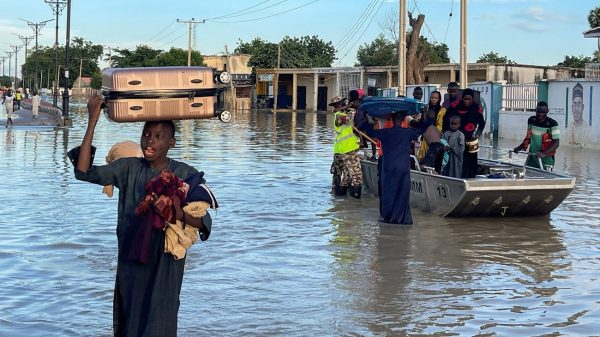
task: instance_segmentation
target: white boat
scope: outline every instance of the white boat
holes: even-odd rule
[[[560,204],[568,196],[575,186],[575,178],[562,174],[530,167],[521,166],[516,164],[486,159],[478,159],[478,167],[479,176],[472,179],[460,179],[439,175],[431,170],[423,171],[415,169],[411,171],[411,179],[410,202],[411,208],[442,216],[463,217],[504,217],[537,216],[547,215]],[[377,162],[362,160],[363,186],[366,192],[377,195]]]

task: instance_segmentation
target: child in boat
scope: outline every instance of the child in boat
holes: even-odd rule
[[[75,167],[75,175],[77,179],[101,185],[113,185],[119,189],[119,201],[117,231],[118,257],[113,305],[113,328],[115,336],[176,336],[179,299],[184,272],[185,258],[174,259],[173,255],[164,252],[165,232],[162,228],[151,227],[147,231],[139,230],[147,226],[146,217],[138,216],[137,209],[146,197],[148,183],[155,177],[169,174],[181,179],[186,179],[198,172],[195,168],[167,157],[168,150],[175,145],[175,127],[172,121],[158,121],[146,122],[143,128],[140,141],[144,158],[122,158],[107,165],[96,166],[92,164],[95,149],[92,145],[95,128],[101,112],[102,97],[94,96],[88,101],[88,126],[80,147],[70,150],[68,155]],[[209,213],[197,218],[185,212],[175,212],[174,220],[179,220],[202,231],[207,232],[205,224],[210,223],[211,219]],[[148,214],[154,213],[161,207],[152,204]],[[144,237],[139,236],[140,232],[150,234]],[[132,251],[139,254],[134,254],[137,258],[132,258]],[[165,224],[164,218],[161,225]]]
[[[459,115],[455,115],[450,118],[449,127],[451,128],[443,133],[443,139],[445,139],[448,144],[445,149],[449,155],[448,162],[444,168],[442,174],[450,177],[461,178],[463,162],[463,155],[465,148],[465,136],[459,129],[461,125],[461,119]]]

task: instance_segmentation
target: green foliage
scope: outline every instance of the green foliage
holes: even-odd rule
[[[134,51],[127,49],[114,49],[117,55],[113,55],[112,59],[113,63],[112,66],[118,68],[143,67],[172,66],[187,66],[188,51],[180,48],[171,48],[169,51],[165,52],[161,50],[151,48],[145,45],[138,45]],[[200,66],[205,65],[201,54],[196,51],[192,51],[191,56],[191,66]]]
[[[238,46],[234,51],[235,54],[247,54],[251,55],[248,66],[259,68],[275,68],[277,65],[277,44],[265,41],[258,37],[250,42],[244,42],[240,39],[238,42]]]
[[[188,51],[180,48],[176,48],[172,47],[168,52],[162,52],[152,60],[148,63],[152,66],[187,66]],[[196,51],[191,51],[191,66],[201,66],[205,65],[203,59],[202,55]]]
[[[501,56],[497,53],[492,51],[479,57],[479,59],[475,62],[478,63],[493,63],[512,64],[517,63],[509,59],[505,56]]]
[[[96,72],[92,74],[92,80],[90,86],[94,89],[100,89],[102,85],[102,75],[100,72]]]
[[[588,16],[588,22],[590,26],[590,28],[593,28],[600,27],[600,7],[597,7],[591,10]]]
[[[421,36],[421,40],[426,40],[422,41],[422,45],[426,48],[429,58],[429,64],[438,64],[449,63],[450,59],[448,55],[449,50],[448,46],[444,43],[439,44],[435,43],[432,44],[427,41],[427,39]]]
[[[128,49],[122,49],[116,48],[115,51],[116,55],[112,55],[112,66],[118,68],[141,67],[147,67],[152,66],[153,60],[163,51],[156,49],[150,48],[149,46],[143,45],[138,45],[135,50],[131,51]]]
[[[0,86],[9,87],[11,82],[11,78],[8,76],[0,76]]]
[[[356,66],[376,66],[397,65],[398,61],[397,44],[391,41],[386,39],[384,35],[380,34],[377,38],[370,43],[366,43],[358,47],[357,54],[357,61]]]
[[[565,67],[578,68],[585,68],[585,64],[587,63],[591,63],[595,60],[590,57],[584,56],[583,55],[577,56],[573,56],[565,55],[565,57],[563,61],[557,64],[557,66]]]
[[[397,43],[386,39],[384,35],[380,34],[377,38],[370,43],[366,43],[359,47],[357,53],[357,61],[356,66],[374,66],[397,65],[398,63]],[[436,64],[439,63],[449,63],[450,59],[448,55],[448,46],[445,44],[431,44],[425,37],[421,36],[419,42],[419,48],[424,48],[428,57],[430,63]]]
[[[70,73],[68,86],[72,87],[72,83],[79,75],[80,65],[82,77],[90,76],[94,73],[99,71],[98,61],[103,52],[102,46],[94,44],[79,37],[76,37],[71,40],[70,47],[70,56],[69,69]],[[33,82],[33,77],[36,72],[36,67],[38,76],[42,75],[40,86],[51,86],[46,82],[52,81],[56,78],[55,53],[55,49],[51,47],[38,46],[37,53],[33,47],[28,56],[27,61],[22,67],[22,72],[24,75],[26,84]],[[56,49],[58,60],[58,65],[61,69],[60,74],[61,79],[60,86],[63,86],[62,77],[64,73],[65,55],[65,47],[61,46]]]
[[[279,44],[281,49],[280,60],[280,68],[330,67],[335,59],[335,49],[331,41],[327,43],[316,36],[305,36],[300,38],[285,36]],[[253,40],[249,42],[244,42],[239,39],[238,45],[234,51],[235,54],[251,54],[249,66],[260,68],[277,68],[277,62],[278,44],[269,42],[257,37]]]

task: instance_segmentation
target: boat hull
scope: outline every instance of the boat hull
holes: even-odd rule
[[[480,168],[499,167],[512,171],[525,173],[523,178],[489,178],[489,175],[481,175],[473,179],[458,179],[419,171],[411,170],[410,202],[411,207],[425,212],[443,216],[462,217],[504,217],[537,216],[547,215],[561,203],[567,197],[574,187],[575,183],[575,178],[555,173],[529,168],[524,171],[523,167],[501,162],[489,160],[479,160]],[[377,163],[370,161],[362,161],[363,181],[363,186],[367,193],[377,195]]]

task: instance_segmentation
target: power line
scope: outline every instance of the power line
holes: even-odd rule
[[[228,14],[220,16],[209,18],[205,19],[207,20],[210,20],[224,18],[229,17],[233,15],[247,10],[253,8],[270,1],[271,0],[266,0],[259,3],[248,7],[238,11]]]
[[[346,53],[339,59],[338,64],[341,63],[341,59],[347,56],[349,52],[350,52],[353,45],[360,40],[365,33],[368,29],[373,20],[381,8],[384,2],[383,0],[381,0],[381,1],[375,12],[372,16],[368,23],[364,29],[361,34],[355,41],[355,43],[349,46],[349,47]]]
[[[166,27],[158,33],[154,35],[154,36],[143,43],[144,46],[154,39],[164,32],[169,28],[174,25],[178,21],[173,21]]]
[[[168,34],[153,42],[153,44],[156,44],[160,42],[170,36],[177,32],[181,31],[184,27],[185,26],[179,26],[174,30],[172,31]],[[180,38],[183,35],[179,35],[175,40]],[[167,44],[171,42],[168,42],[166,43],[161,44],[161,46]],[[184,33],[182,34],[185,34],[185,30]],[[176,20],[175,22],[177,22]]]
[[[439,40],[438,42],[431,30],[425,19],[424,22],[425,26],[433,40],[434,40],[435,44],[440,44]],[[463,69],[462,68],[460,65],[461,64],[457,62],[449,55],[448,54],[448,58],[454,62],[459,64],[459,69]],[[416,5],[416,0],[415,1],[415,6],[420,15],[421,14],[422,14],[417,4]]]
[[[374,7],[375,3],[376,5],[377,0],[371,0],[370,4],[365,9],[360,16],[355,22],[351,28],[351,29],[347,31],[340,41],[336,44],[338,46],[338,50],[342,48],[342,46],[341,48],[342,43],[346,41],[346,38],[350,39],[351,38],[350,34],[354,34],[353,32],[358,29],[360,29],[356,27],[358,26],[360,22],[361,24],[364,22],[363,17],[368,16],[367,12],[368,13],[370,13]]]
[[[454,0],[452,0],[451,3],[451,7],[450,11],[447,25],[446,30],[444,36],[444,45],[446,42],[447,34],[449,30],[450,23],[453,15],[453,10]]]
[[[264,19],[287,13],[298,9],[309,5],[318,1],[320,0],[314,0],[299,6],[280,12],[270,15],[262,17],[252,19],[237,21],[217,21],[211,20],[212,22],[219,23],[239,23],[250,22]]]

